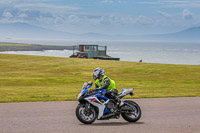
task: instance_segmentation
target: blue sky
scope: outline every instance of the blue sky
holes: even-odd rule
[[[130,0],[0,0],[0,23],[13,23],[20,22],[60,31],[75,33],[86,33],[90,32],[108,34],[122,34],[126,35],[133,34],[131,35],[144,34],[156,34],[169,33],[183,30],[192,27],[200,26],[200,1],[198,0]]]

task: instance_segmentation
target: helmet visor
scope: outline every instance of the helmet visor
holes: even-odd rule
[[[96,77],[94,74],[93,76],[94,81],[95,80],[99,77]]]
[[[93,74],[93,79],[96,80],[99,76],[99,72],[98,71],[94,71]]]

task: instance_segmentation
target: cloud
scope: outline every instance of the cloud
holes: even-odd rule
[[[190,9],[184,9],[183,11],[183,15],[184,19],[189,20],[193,19],[192,13],[188,10]]]
[[[152,18],[150,18],[146,16],[138,16],[136,19],[136,21],[137,23],[145,25],[153,23],[153,22]]]
[[[6,4],[19,3],[26,3],[24,2],[29,3],[33,3],[37,2],[35,3],[39,2],[43,2],[54,1],[56,0],[1,0],[0,3],[1,4]]]
[[[127,4],[129,2],[125,0],[118,0],[118,3],[121,4]]]
[[[200,1],[193,1],[195,0],[191,1],[177,0],[173,1],[175,0],[167,0],[169,1],[165,0],[164,1],[160,1],[148,2],[150,1],[146,2],[137,2],[135,3],[142,4],[146,4],[157,5],[161,5],[163,7],[200,7]]]
[[[70,15],[69,14],[68,19],[71,23],[77,23],[81,21],[82,20],[84,20],[82,18],[76,15]]]
[[[73,6],[60,6],[48,4],[42,3],[33,3],[35,4],[31,3],[33,4],[18,4],[13,7],[23,10],[21,11],[33,11],[48,12],[63,13],[67,11],[71,11],[80,10],[81,8]]]
[[[121,4],[125,4],[130,3],[126,0],[101,0],[101,3],[108,4],[118,3]]]
[[[164,17],[172,17],[172,15],[166,12],[161,11],[157,11],[158,14]]]
[[[3,23],[8,22],[6,23],[23,22],[25,21],[33,24],[39,22],[41,25],[41,23],[48,24],[52,24],[64,22],[65,19],[62,19],[65,17],[73,11],[81,10],[81,8],[76,6],[60,5],[54,5],[47,3],[41,3],[46,1],[48,0],[9,0],[7,3],[7,0],[1,0],[0,3],[0,22]],[[53,0],[49,0],[47,1],[51,1]]]
[[[17,16],[20,18],[24,18],[28,17],[28,15],[24,13],[22,13]]]
[[[44,24],[44,23],[47,24],[52,24],[54,21],[55,20],[51,17],[40,16],[36,18],[37,21]]]
[[[102,0],[101,3],[107,3],[111,4],[114,3],[114,0]]]
[[[6,12],[3,13],[2,16],[9,19],[12,18],[13,18],[13,17],[12,13],[6,11]]]
[[[188,27],[199,22],[200,15],[194,12],[194,15],[191,11],[193,10],[190,8],[181,8],[181,12],[177,10],[169,10],[161,8],[166,6],[167,8],[175,6],[192,5],[187,1],[170,1],[156,0],[152,2],[147,0],[143,0],[143,2],[129,0],[100,0],[101,4],[97,6],[99,8],[108,4],[107,6],[112,8],[110,12],[99,12],[103,10],[98,10],[91,8],[92,4],[88,6],[84,3],[83,5],[79,3],[75,5],[65,4],[61,5],[57,4],[53,4],[47,0],[0,0],[0,23],[5,23],[24,22],[35,25],[56,30],[71,32],[69,30],[74,28],[74,32],[80,31],[81,32],[86,32],[94,30],[98,32],[98,31],[102,31],[107,29],[106,28],[112,29],[121,32],[124,28],[127,29],[132,30],[139,27],[154,27],[155,29],[161,27],[174,27],[182,25]],[[140,15],[137,14],[137,10],[132,8],[137,4],[156,4],[157,8],[153,10],[151,6],[146,9],[140,9],[143,10]],[[124,5],[132,9],[131,12],[126,10]],[[112,4],[116,4],[113,7],[118,9],[113,10]],[[114,32],[111,30],[106,30],[109,32]],[[194,3],[192,4],[198,4],[198,2]],[[89,7],[89,10],[85,9]],[[148,13],[151,9],[151,13]],[[193,20],[192,22],[187,20]],[[120,7],[117,6],[120,5]],[[123,11],[120,10],[123,9]]]
[[[164,4],[164,3],[160,1],[151,2],[147,1],[149,2],[135,2],[138,4],[150,4],[157,5]]]

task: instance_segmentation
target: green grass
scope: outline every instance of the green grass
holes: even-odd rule
[[[6,43],[0,42],[0,46],[32,46],[29,44],[24,44],[12,43]]]
[[[92,72],[97,67],[101,67],[105,69],[107,75],[115,81],[119,91],[123,88],[135,88],[134,92],[135,94],[134,98],[145,98],[168,97],[185,97],[200,96],[200,66],[184,65],[177,65],[159,64],[115,61],[109,61],[86,59],[78,59],[62,58],[50,57],[34,56],[18,55],[0,54],[0,102],[16,102],[39,101],[52,101],[75,100],[84,82],[92,80]],[[125,98],[131,98],[129,95]]]
[[[0,42],[0,51],[35,51],[50,50],[61,50],[68,49],[72,49],[72,46],[60,46],[46,45],[32,44],[28,44],[12,43],[6,43]]]

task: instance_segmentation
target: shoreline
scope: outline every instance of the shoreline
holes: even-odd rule
[[[15,43],[8,43],[0,42],[0,52],[13,51],[37,51],[52,50],[73,50],[73,46],[58,46],[48,45],[32,44]]]
[[[4,42],[0,42],[0,52],[7,52],[13,54],[19,54],[21,51],[22,55],[35,55],[44,56],[63,57],[68,57],[72,54],[73,46],[72,47],[73,43],[71,46],[65,46],[59,45],[61,46],[55,46],[56,43],[53,45],[40,44],[36,44],[32,43],[33,44],[21,43],[14,43]],[[154,57],[154,59],[156,60],[151,60],[151,58],[137,56],[141,54],[141,53],[137,51],[135,51],[137,54],[134,55],[135,59],[133,60],[127,57],[125,57],[122,53],[122,57],[120,57],[121,61],[138,62],[142,59],[142,62],[147,63],[169,64],[184,65],[195,65],[199,66],[199,59],[195,58],[198,57],[200,55],[194,54],[198,56],[196,56],[193,58],[188,58],[188,61],[178,61],[182,59],[182,57],[176,58],[179,60],[175,61],[169,56],[164,56],[163,56],[162,60],[158,61],[156,61],[157,57]],[[113,57],[118,57],[121,51],[118,51],[114,49],[115,50],[108,51],[111,53],[107,53]],[[131,56],[129,57],[134,56],[133,55],[129,49],[128,53]],[[161,51],[165,54],[168,53],[165,51]],[[70,53],[65,51],[67,51],[67,50],[71,51]],[[55,50],[55,52],[50,51],[52,50]],[[150,50],[149,54],[152,54]],[[155,54],[153,54],[153,56],[157,55]],[[195,61],[190,61],[193,60],[195,59]],[[168,60],[168,57],[169,57],[169,62]],[[75,50],[77,50],[76,47]],[[64,51],[66,52],[61,52]],[[174,52],[173,50],[172,53]],[[183,51],[186,52],[188,51]],[[187,56],[182,56],[185,57]]]

